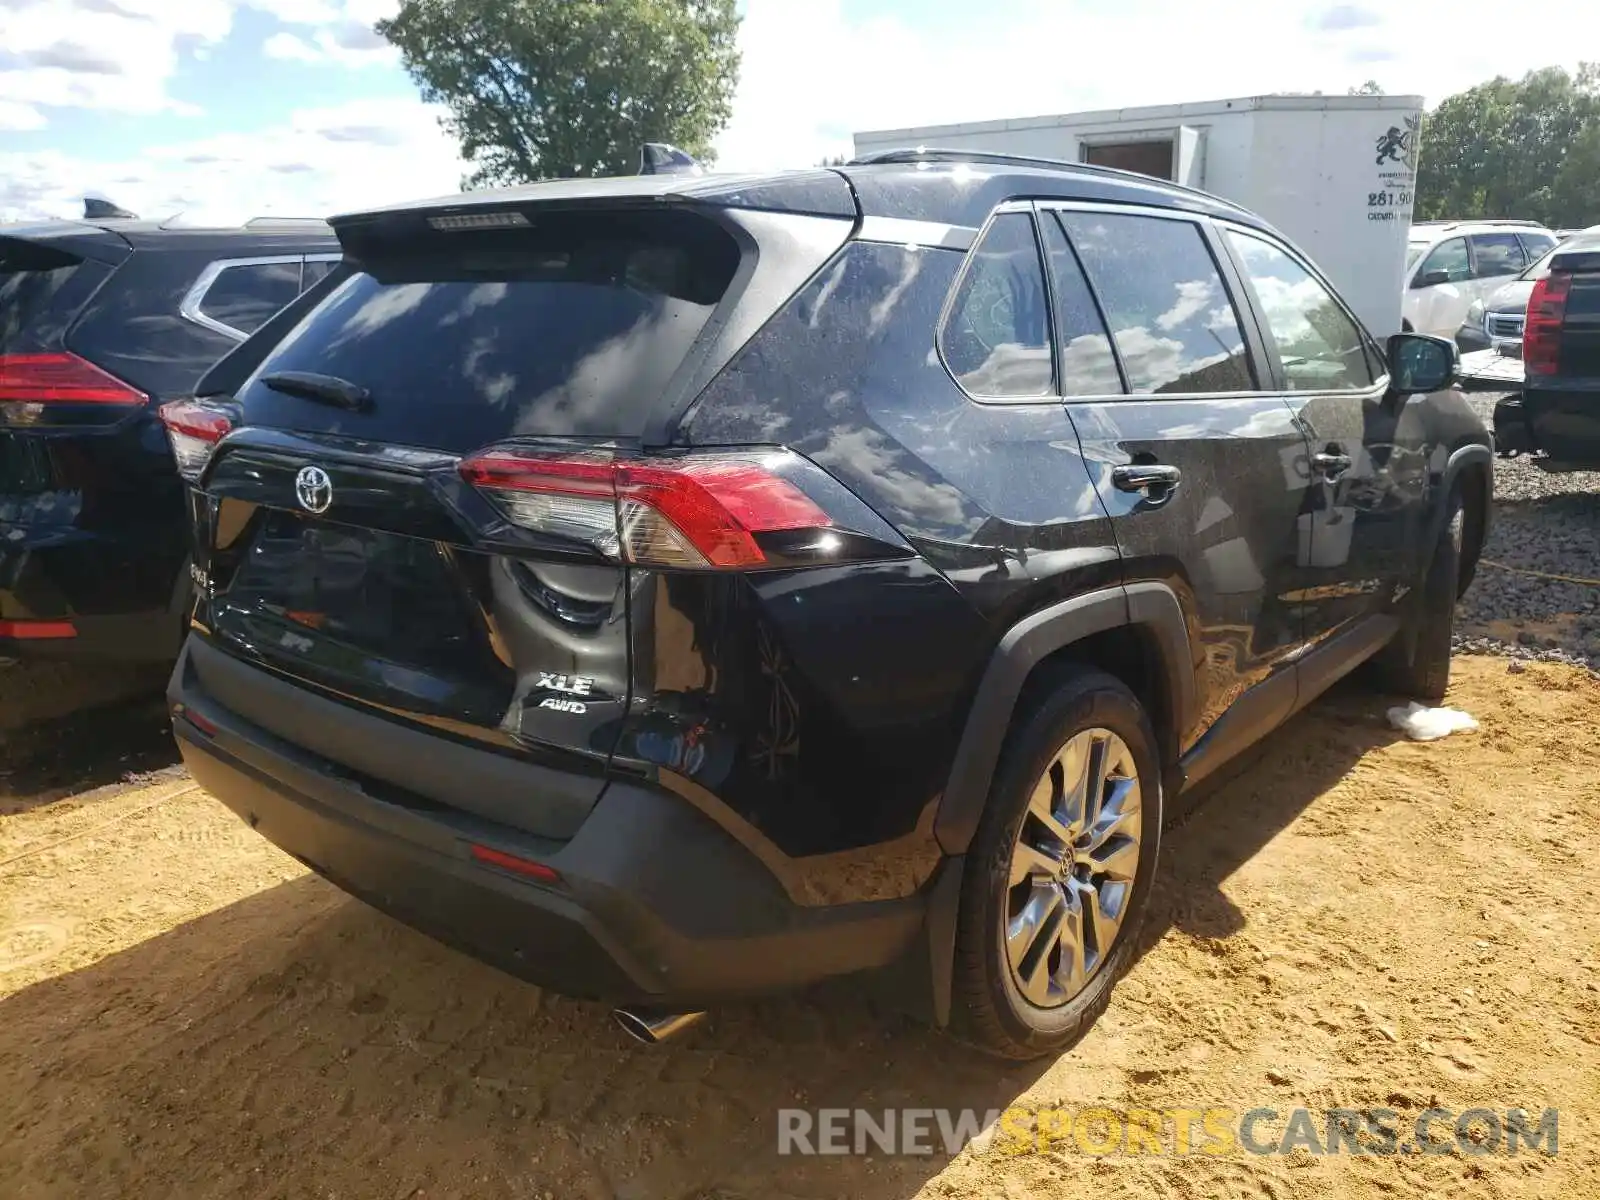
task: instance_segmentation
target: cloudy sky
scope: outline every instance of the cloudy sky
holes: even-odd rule
[[[743,0],[743,70],[732,122],[719,141],[720,165],[735,169],[809,165],[827,153],[847,151],[854,130],[1316,89],[1339,93],[1371,77],[1391,92],[1438,98],[1492,76],[1574,61],[1600,45],[1600,7],[1591,0],[1547,0],[1509,32],[1502,0],[1255,0],[1202,4],[1189,0]],[[368,204],[455,191],[462,172],[454,147],[372,27],[398,0],[0,0],[0,219],[78,213],[83,194],[105,195],[143,215],[187,214],[226,221],[264,213],[319,215]]]

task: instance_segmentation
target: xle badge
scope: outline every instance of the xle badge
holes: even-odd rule
[[[552,690],[574,696],[588,696],[593,689],[593,678],[554,673],[540,672],[536,685],[539,689]],[[587,713],[587,705],[577,700],[553,697],[542,699],[538,708],[578,714]]]

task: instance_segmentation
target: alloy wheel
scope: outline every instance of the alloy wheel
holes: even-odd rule
[[[1033,787],[1013,846],[1002,936],[1014,983],[1023,997],[1039,1008],[1057,1008],[1079,995],[1108,959],[1127,913],[1140,856],[1143,828],[1141,791],[1135,761],[1127,744],[1111,730],[1093,728],[1077,733],[1056,752]]]

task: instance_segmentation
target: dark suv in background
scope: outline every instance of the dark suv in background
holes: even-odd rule
[[[178,738],[192,775],[262,833],[352,893],[504,968],[569,994],[613,998],[634,1031],[670,1029],[714,1001],[869,971],[988,1050],[1019,1058],[1058,1050],[1088,1028],[1134,953],[1167,805],[1369,658],[1390,688],[1437,700],[1448,682],[1452,614],[1487,526],[1492,460],[1486,431],[1451,384],[1452,344],[1409,333],[1378,347],[1305,256],[1256,217],[1210,196],[1112,170],[950,153],[905,153],[827,170],[768,176],[566,181],[360,213],[333,221],[351,276],[293,306],[208,376],[204,398],[165,409],[178,457],[196,490],[194,626],[168,689]]]
[[[156,662],[175,658],[188,612],[187,517],[183,487],[155,409],[164,401],[190,393],[203,372],[338,262],[338,244],[323,221],[263,220],[228,229],[180,228],[121,215],[0,227],[0,659],[45,657]]]

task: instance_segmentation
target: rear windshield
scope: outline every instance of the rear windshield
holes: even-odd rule
[[[648,413],[722,298],[739,263],[739,247],[719,225],[689,212],[657,211],[538,215],[528,228],[427,233],[393,248],[365,244],[360,268],[284,338],[241,390],[248,421],[289,427],[339,429],[398,443],[462,450],[510,435],[638,436]],[[267,389],[260,378],[281,371],[317,372],[357,383],[371,394],[371,409],[359,418]]]
[[[0,354],[17,348],[40,314],[47,312],[55,295],[70,279],[76,270],[76,265],[41,270],[14,269],[16,265],[0,253]]]
[[[1600,237],[1581,235],[1576,235],[1550,249],[1523,272],[1520,279],[1534,281],[1545,278],[1549,274],[1551,261],[1557,253],[1577,250],[1590,251],[1600,248]]]

